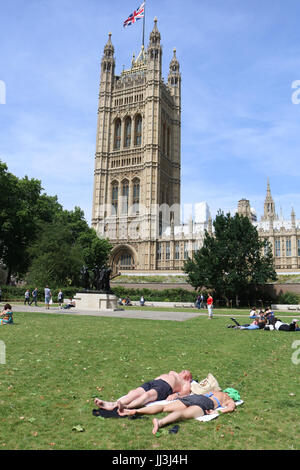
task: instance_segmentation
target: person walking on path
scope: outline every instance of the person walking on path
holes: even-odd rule
[[[30,307],[34,301],[35,305],[36,306],[37,306],[37,302],[38,290],[39,289],[35,288],[32,293],[32,299],[30,303],[29,302]]]
[[[58,294],[58,302],[60,307],[61,307],[63,303],[64,297],[62,290],[60,289],[59,293]]]
[[[45,289],[44,288],[45,297],[45,301],[46,309],[47,309],[51,308],[49,306],[52,296],[52,294],[50,289],[47,285]]]
[[[212,294],[208,294],[207,302],[208,314],[208,318],[211,319],[213,318],[213,299],[211,295]]]
[[[30,299],[30,292],[28,288],[25,292],[24,297],[24,305],[28,304],[29,307]]]

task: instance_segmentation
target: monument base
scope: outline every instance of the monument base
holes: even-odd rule
[[[109,294],[90,291],[91,292],[81,292],[77,293],[74,299],[76,303],[76,308],[86,310],[117,310],[117,297],[113,294]]]

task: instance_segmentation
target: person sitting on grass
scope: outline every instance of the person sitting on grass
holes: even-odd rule
[[[114,402],[108,402],[96,398],[94,402],[100,408],[108,410],[114,410],[117,406],[120,413],[124,408],[129,409],[133,408],[135,409],[153,401],[162,400],[172,400],[180,396],[184,396],[189,394],[191,390],[192,373],[187,370],[183,370],[179,373],[171,371],[167,374],[163,374],[151,381],[145,383],[135,389],[128,392],[127,395]]]
[[[270,307],[268,307],[265,312],[265,318],[268,324],[269,324],[273,321],[274,317],[274,313]]]
[[[182,420],[197,418],[205,415],[214,414],[218,410],[223,413],[233,412],[236,407],[235,400],[240,399],[238,391],[233,389],[227,389],[222,392],[215,390],[212,392],[204,394],[192,394],[181,398],[177,398],[174,402],[166,404],[156,404],[150,406],[137,409],[127,409],[119,410],[118,412],[121,416],[142,415],[151,415],[161,413],[169,413],[167,416],[161,419],[153,418],[153,426],[152,433],[155,435],[160,428],[169,424]]]
[[[73,299],[71,298],[68,303],[61,307],[63,309],[70,309],[71,307],[75,307],[76,305],[75,306],[75,301],[71,300]]]
[[[13,322],[13,314],[11,305],[7,303],[8,304],[5,304],[1,314],[0,317],[0,325],[12,324]]]
[[[249,314],[249,318],[253,319],[257,318],[258,314],[256,310],[256,307],[253,307],[250,312]]]

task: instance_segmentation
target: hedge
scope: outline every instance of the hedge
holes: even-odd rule
[[[133,301],[139,301],[142,295],[146,301],[177,302],[195,302],[197,295],[195,292],[179,288],[159,290],[144,288],[137,289],[122,287],[121,286],[117,287],[114,286],[112,290],[118,298],[125,298],[129,297]]]
[[[112,289],[113,293],[119,298],[125,298],[129,297],[132,301],[139,301],[142,295],[146,301],[175,302],[196,302],[197,293],[183,288],[172,288],[160,290],[145,288],[129,288],[122,286],[113,286]],[[30,294],[36,286],[24,286],[20,287],[8,286],[2,286],[2,301],[16,301],[14,300],[24,301],[24,294],[26,289],[30,289]],[[291,292],[287,292],[279,297],[280,303],[289,304],[299,304],[299,295]],[[62,289],[65,299],[72,298],[83,288],[81,287],[66,287]],[[44,287],[38,287],[38,301],[44,301]],[[57,300],[59,289],[55,288],[56,289],[51,289],[54,302]],[[248,306],[249,300],[240,300],[240,306]],[[225,300],[219,300],[217,303],[225,304]],[[205,298],[207,297],[206,292],[202,291]],[[260,298],[265,300],[265,296],[260,296]],[[235,304],[235,299],[232,303]],[[276,301],[274,298],[272,301]],[[252,301],[249,303],[252,305]]]
[[[26,290],[29,289],[30,291],[30,296],[32,300],[31,294],[35,287],[39,288],[38,289],[38,301],[44,301],[44,287],[32,286],[17,287],[15,286],[4,286],[0,289],[2,289],[2,302],[5,301],[24,300],[24,295]],[[80,288],[76,287],[68,287],[66,288],[62,288],[65,300],[66,299],[74,297]],[[52,294],[54,302],[56,301],[58,295],[59,289],[51,289]]]

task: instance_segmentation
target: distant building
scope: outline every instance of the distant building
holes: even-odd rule
[[[186,259],[192,258],[195,251],[202,247],[206,230],[212,234],[212,221],[209,208],[206,202],[195,203],[193,207],[180,207],[181,170],[181,79],[180,66],[174,49],[166,83],[162,76],[162,55],[161,38],[155,18],[147,49],[143,45],[137,58],[133,56],[130,68],[115,76],[115,64],[114,49],[110,34],[102,56],[95,162],[92,225],[100,237],[109,238],[113,246],[111,261],[114,271],[157,272],[180,272]],[[277,272],[300,270],[300,221],[296,221],[293,210],[290,221],[276,215],[275,206],[268,183],[263,215],[260,222],[248,199],[241,199],[238,203],[238,213],[249,218],[258,230],[260,237],[267,239],[271,244]]]
[[[290,219],[284,219],[282,216],[278,217],[275,208],[275,203],[271,194],[270,185],[268,180],[267,188],[267,192],[264,204],[264,213],[259,222],[254,221],[249,201],[244,199],[239,202],[237,212],[241,215],[248,216],[258,230],[259,235],[262,239],[266,239],[270,242],[275,264],[275,269],[278,273],[283,272],[298,272],[300,269],[300,220],[296,220],[295,213],[292,208]]]

